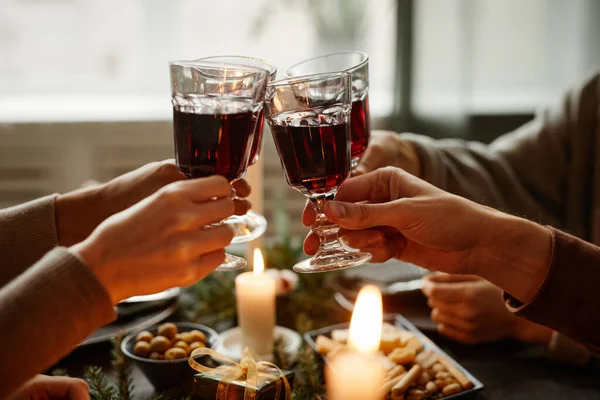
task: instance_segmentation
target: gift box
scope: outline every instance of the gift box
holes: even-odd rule
[[[270,362],[259,361],[257,356],[246,348],[243,353],[242,360],[238,363],[221,355],[210,349],[202,348],[193,351],[188,360],[191,367],[199,373],[194,376],[193,398],[199,400],[291,400],[291,387],[293,383],[294,372],[280,369]]]
[[[194,380],[194,399],[201,400],[213,400],[217,399],[218,387],[223,377],[207,373],[200,373],[195,375]],[[285,386],[283,383],[278,371],[274,369],[273,374],[279,381],[279,386],[273,379],[264,377],[259,377],[255,388],[256,392],[256,400],[274,400],[276,399],[285,400]],[[227,400],[244,400],[246,389],[248,382],[244,379],[238,379],[229,384],[227,390],[224,394]],[[281,370],[291,387],[293,383],[294,373],[291,371]]]

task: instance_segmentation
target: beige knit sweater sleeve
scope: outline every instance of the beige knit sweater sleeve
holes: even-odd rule
[[[0,210],[0,287],[5,285],[35,263],[46,253],[58,245],[58,240],[55,221],[55,212],[54,205],[57,195],[51,195],[17,206]]]
[[[56,233],[54,221],[54,195],[21,206],[0,211],[0,277],[2,284],[0,295],[0,340],[2,346],[0,361],[0,398],[4,398],[34,375],[50,367],[96,329],[114,319],[116,315],[108,294],[96,277],[82,262],[65,248],[56,247]]]

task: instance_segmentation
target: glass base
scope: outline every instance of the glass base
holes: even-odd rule
[[[361,265],[370,261],[372,257],[371,253],[361,252],[352,252],[342,248],[319,252],[312,258],[305,260],[294,265],[293,270],[299,273],[316,273],[344,269]]]
[[[247,263],[245,259],[240,257],[234,256],[226,253],[224,262],[215,270],[218,271],[233,271],[242,269],[246,267]]]
[[[242,216],[234,216],[227,218],[224,222],[234,230],[235,234],[231,243],[244,243],[249,242],[263,235],[267,228],[267,221],[263,216],[251,210]]]

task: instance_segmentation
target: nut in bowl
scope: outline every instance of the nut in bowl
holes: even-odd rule
[[[470,394],[483,389],[483,384],[465,370],[402,316],[398,315],[387,315],[383,326],[380,344],[380,351],[377,356],[386,372],[386,376],[382,389],[382,398],[394,400],[398,399],[407,400],[450,399]],[[342,324],[306,333],[305,338],[309,345],[327,362],[348,349],[346,343],[348,339],[348,324]]]
[[[191,383],[196,372],[188,365],[188,358],[192,351],[201,347],[215,348],[219,341],[217,333],[212,329],[204,325],[192,323],[180,322],[182,323],[164,323],[145,330],[132,333],[125,338],[121,345],[121,349],[125,356],[132,360],[156,389],[163,389],[182,385],[187,382]]]

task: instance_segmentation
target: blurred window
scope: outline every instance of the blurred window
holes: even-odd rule
[[[252,0],[231,0],[209,1],[187,0],[0,0],[0,121],[170,120],[168,61],[175,59],[190,59],[219,54],[239,54],[260,57],[275,63],[282,73],[290,65],[303,59],[330,52],[356,49],[366,51],[371,57],[370,65],[372,110],[375,115],[385,115],[391,113],[394,84],[396,21],[395,0]]]
[[[413,79],[412,105],[416,114],[441,114],[461,112],[469,114],[506,114],[531,112],[539,105],[552,101],[567,87],[600,63],[600,1],[594,0],[415,0]]]

